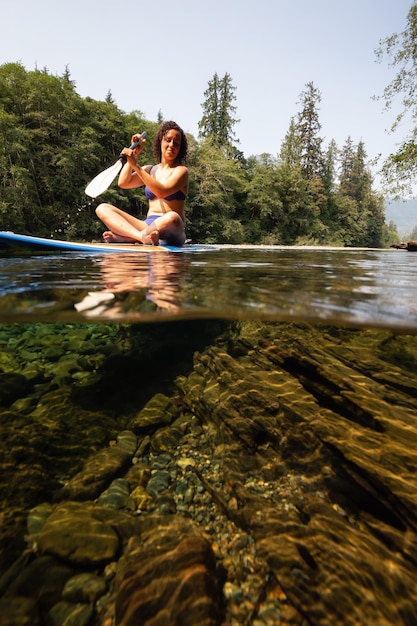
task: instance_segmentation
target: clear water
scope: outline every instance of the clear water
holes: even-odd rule
[[[0,528],[0,576],[23,551],[27,512],[38,504],[53,499],[54,491],[81,466],[92,450],[101,449],[158,392],[170,393],[173,381],[194,371],[193,358],[200,374],[185,387],[203,414],[221,409],[220,427],[232,415],[257,416],[266,407],[280,403],[275,444],[282,454],[278,464],[276,448],[262,447],[266,467],[251,475],[274,519],[291,514],[291,506],[315,513],[326,511],[313,533],[288,523],[288,546],[303,541],[319,566],[307,586],[295,579],[298,566],[276,570],[297,609],[313,624],[416,624],[416,526],[417,358],[417,253],[398,250],[217,246],[191,252],[90,254],[4,252],[0,254],[0,384],[0,395]],[[213,320],[241,320],[248,333],[235,341],[230,330],[232,349],[214,344],[203,355],[184,353],[184,337],[193,320]],[[334,481],[340,465],[356,473],[350,483],[343,472],[333,486],[330,464],[310,457],[310,432],[333,451]],[[135,344],[143,354],[143,362],[124,352],[124,323],[132,332],[137,321],[140,334]],[[149,322],[183,320],[173,351],[166,348],[172,325]],[[11,382],[22,386],[21,395],[9,387]],[[362,492],[362,484],[371,488],[372,498]],[[330,617],[320,622],[316,610]],[[342,622],[337,615],[344,612],[350,618]],[[268,411],[264,423],[273,419]],[[194,387],[201,378],[203,387]]]
[[[0,258],[0,322],[67,321],[99,321],[136,322],[169,319],[219,317],[229,319],[253,319],[273,321],[303,321],[400,329],[413,332],[417,326],[417,254],[395,250],[219,246],[200,251],[179,253],[137,254],[130,253],[98,255],[84,254],[9,254]]]

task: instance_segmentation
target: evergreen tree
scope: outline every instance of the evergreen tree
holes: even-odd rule
[[[357,198],[357,187],[356,182],[357,172],[355,154],[355,147],[352,138],[348,137],[343,145],[340,156],[339,193],[355,199]]]
[[[339,190],[340,195],[348,197],[353,201],[355,220],[350,222],[350,231],[351,245],[373,247],[378,247],[382,245],[382,234],[385,220],[383,198],[372,190],[373,179],[366,162],[367,155],[362,140],[355,149],[351,138],[348,138],[341,152],[341,170]]]
[[[65,80],[70,83],[75,89],[76,84],[75,83],[71,78],[70,70],[68,64],[67,66],[66,64],[65,69],[63,76],[64,80]]]
[[[219,79],[217,71],[208,83],[208,87],[204,93],[205,99],[202,105],[203,115],[198,125],[199,129],[199,137],[202,138],[212,137],[214,139],[218,139],[219,135],[219,94],[220,88],[219,83]]]
[[[282,234],[284,229],[285,215],[283,204],[280,195],[280,179],[278,171],[279,165],[276,159],[271,154],[263,154],[257,157],[257,162],[252,172],[251,178],[247,185],[248,203],[250,219],[248,221],[246,228],[247,233],[246,237],[247,241],[252,243],[271,244],[282,243]]]
[[[332,139],[324,155],[322,176],[321,177],[325,197],[325,201],[321,209],[320,217],[323,227],[319,241],[321,243],[328,243],[333,237],[335,226],[338,222],[337,189],[336,180],[337,182],[337,159],[339,152],[336,142]]]
[[[323,161],[322,180],[325,189],[328,194],[335,191],[336,183],[336,166],[338,154],[338,148],[335,140],[331,140],[331,141],[324,155]]]
[[[296,128],[300,143],[301,155],[301,164],[303,175],[306,179],[311,180],[321,176],[323,164],[323,159],[321,147],[322,141],[319,135],[321,128],[318,112],[318,105],[321,101],[321,94],[319,90],[315,88],[312,82],[306,83],[306,90],[300,94],[302,109],[297,118]]]
[[[203,111],[203,115],[198,125],[199,129],[199,136],[202,138],[210,138],[214,144],[227,150],[234,147],[235,136],[234,125],[240,121],[234,117],[237,109],[233,102],[236,100],[235,93],[236,88],[233,86],[230,74],[226,73],[221,80],[216,72],[211,81],[209,81],[207,90],[204,92],[205,100],[202,105]]]
[[[280,160],[282,164],[288,167],[301,167],[302,153],[302,148],[301,139],[298,126],[296,124],[294,118],[291,118],[289,129],[282,143],[280,153]]]
[[[189,160],[190,169],[189,200],[187,204],[187,215],[189,219],[188,232],[194,241],[233,243],[242,243],[244,239],[242,220],[245,214],[245,196],[246,174],[240,163],[233,159],[229,159],[223,150],[219,150],[218,146],[209,139],[205,139],[192,154],[193,161]]]

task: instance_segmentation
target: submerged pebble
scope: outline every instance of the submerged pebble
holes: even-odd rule
[[[107,372],[100,370],[103,355],[91,353],[79,366],[88,367],[86,385],[70,365],[74,360],[63,358],[60,377],[53,370],[57,351],[50,350],[50,361],[33,368],[33,379],[19,372],[10,388],[24,395],[19,397],[6,396],[2,418],[5,462],[13,482],[2,489],[11,499],[0,520],[10,523],[6,516],[22,490],[21,467],[30,468],[24,476],[26,493],[43,487],[50,501],[32,508],[27,516],[27,550],[7,587],[10,596],[0,601],[0,611],[17,612],[12,595],[30,592],[32,598],[48,592],[47,623],[90,624],[95,614],[102,624],[111,624],[116,611],[130,611],[133,600],[140,606],[159,606],[152,586],[169,590],[171,577],[176,577],[174,587],[212,607],[218,623],[307,626],[321,610],[321,623],[338,623],[337,587],[343,579],[343,600],[349,605],[353,597],[361,598],[360,576],[377,574],[378,585],[365,587],[378,623],[379,609],[398,615],[396,605],[390,600],[391,589],[405,589],[400,610],[412,624],[414,598],[409,553],[414,530],[407,516],[414,498],[413,473],[398,482],[390,460],[406,459],[414,468],[414,453],[397,432],[413,433],[415,399],[407,392],[413,372],[400,376],[397,366],[377,370],[371,383],[362,382],[369,369],[369,354],[361,360],[346,392],[346,335],[332,343],[328,364],[322,354],[323,335],[311,346],[297,327],[285,343],[284,329],[277,340],[275,327],[268,338],[264,328],[252,363],[244,354],[233,360],[229,341],[195,356],[192,373],[176,380],[178,393],[173,400],[159,393],[144,405],[144,413],[132,405],[117,406],[125,400],[112,379],[126,363],[118,360]],[[388,498],[375,503],[370,492],[365,494],[366,472],[376,474],[375,483],[391,485],[393,501],[403,502],[402,520],[411,541],[401,543],[400,525]],[[24,336],[11,340],[19,363],[20,354],[32,353]],[[20,624],[37,609],[28,597],[20,602]],[[344,455],[363,468],[360,484],[345,473],[355,471],[354,462],[341,466]],[[388,408],[387,398],[397,399],[395,421]],[[193,574],[204,572],[185,588],[189,567]],[[380,561],[392,564],[388,578],[380,568]],[[131,361],[117,380],[118,385],[132,366]],[[381,539],[389,526],[391,544]],[[253,389],[262,387],[265,399]],[[142,416],[151,417],[145,429]],[[337,411],[348,394],[350,401]],[[323,406],[316,400],[323,393]]]

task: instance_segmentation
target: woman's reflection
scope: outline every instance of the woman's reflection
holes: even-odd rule
[[[114,317],[121,314],[125,316],[131,313],[140,316],[159,311],[178,312],[181,307],[181,277],[187,264],[184,255],[160,251],[147,254],[107,254],[102,256],[99,261],[102,278],[105,287],[102,291],[89,292],[80,302],[75,304],[75,309],[84,315],[90,317]]]

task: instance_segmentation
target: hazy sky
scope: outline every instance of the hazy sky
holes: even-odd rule
[[[187,131],[197,136],[205,89],[216,71],[221,78],[228,71],[236,88],[236,114],[240,121],[235,130],[245,156],[264,153],[277,154],[292,117],[300,111],[299,96],[310,80],[321,91],[322,99],[319,112],[325,146],[333,138],[341,148],[349,135],[356,144],[363,139],[369,157],[387,156],[406,133],[405,126],[393,136],[386,133],[395,117],[396,109],[388,114],[383,112],[383,102],[373,101],[372,96],[379,95],[395,75],[387,60],[377,64],[375,52],[380,40],[394,33],[403,31],[412,0],[168,0],[128,2],[117,0],[0,0],[1,12],[0,63],[20,61],[27,70],[47,68],[51,74],[62,75],[67,65],[80,96],[103,100],[110,90],[118,106],[126,112],[140,109],[148,120],[156,121],[159,110],[165,119],[174,119]]]

